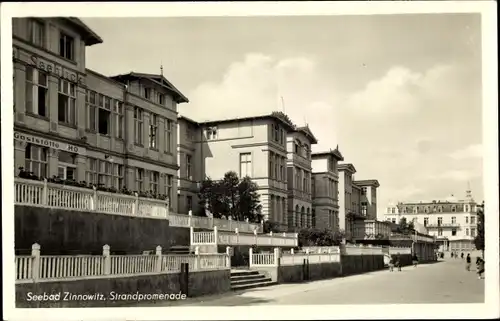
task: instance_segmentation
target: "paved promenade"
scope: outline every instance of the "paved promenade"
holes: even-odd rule
[[[182,302],[181,305],[204,306],[274,305],[319,304],[391,304],[470,303],[484,303],[484,279],[478,280],[475,271],[475,264],[471,267],[473,271],[467,273],[464,261],[460,259],[446,259],[442,262],[421,265],[416,268],[412,266],[406,267],[400,272],[381,271],[341,278],[297,284],[284,284],[268,287],[253,289],[216,296],[192,299]]]

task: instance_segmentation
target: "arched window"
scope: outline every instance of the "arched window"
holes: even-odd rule
[[[456,212],[456,207],[454,206],[452,206],[451,210],[452,212]]]
[[[305,228],[306,224],[305,207],[303,206],[302,205],[300,214],[301,219],[301,223],[300,226]]]
[[[311,226],[312,222],[312,216],[311,218],[310,208],[307,208],[306,225],[308,227],[313,227]]]
[[[294,226],[299,226],[300,222],[300,216],[299,207],[297,204],[295,207],[295,211],[294,215],[295,219]]]

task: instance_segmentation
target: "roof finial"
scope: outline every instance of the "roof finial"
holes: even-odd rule
[[[336,150],[339,150],[339,145],[337,143],[336,148]]]
[[[160,74],[163,78],[163,66],[161,61],[160,70]]]

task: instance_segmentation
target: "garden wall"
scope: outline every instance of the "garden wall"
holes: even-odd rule
[[[16,284],[16,308],[90,307],[114,307],[131,305],[138,300],[118,300],[116,294],[160,294],[180,296],[183,287],[180,273],[170,273],[168,274],[155,274],[114,278],[102,278],[68,281],[46,282]],[[214,271],[190,272],[188,276],[188,297],[195,297],[203,295],[217,294],[227,292],[231,290],[230,277],[230,270],[216,270]],[[60,298],[54,301],[47,300],[43,301],[29,301],[33,294],[37,295],[42,293],[53,294],[60,293]],[[65,292],[93,296],[93,299],[69,301],[64,301]],[[154,302],[149,299],[141,302]],[[169,301],[165,299],[157,301]]]
[[[180,240],[189,242],[189,229],[175,228],[169,228],[169,221],[165,219],[157,219],[117,215],[92,212],[73,211],[67,209],[47,208],[19,205],[15,205],[15,248],[17,254],[30,254],[33,242],[41,245],[42,255],[53,255],[102,254],[102,247],[106,244],[110,245],[113,254],[138,254],[148,250],[154,250],[159,244],[164,250],[168,250],[170,244],[177,244]]]

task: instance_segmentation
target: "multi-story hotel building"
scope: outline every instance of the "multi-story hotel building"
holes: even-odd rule
[[[370,180],[361,180],[353,181],[354,185],[359,187],[360,191],[360,205],[361,213],[369,220],[377,220],[377,188],[380,187],[378,180],[372,179]]]
[[[395,204],[391,204],[386,208],[385,219],[398,224],[400,219],[404,217],[408,222],[413,221],[424,225],[428,230],[430,235],[436,236],[438,242],[442,251],[454,251],[471,250],[475,249],[473,241],[477,233],[477,207],[479,206],[474,200],[469,189],[464,200],[458,200],[453,197],[447,200],[436,200],[428,202],[424,201],[416,202],[407,202]]]
[[[313,222],[312,195],[312,171],[311,144],[317,144],[317,140],[307,125],[304,127],[298,127],[294,130],[288,133],[287,138],[287,156],[288,192],[288,229],[292,230],[311,227]]]
[[[15,18],[13,22],[14,102],[14,153],[16,169],[22,167],[40,177],[56,177],[101,185],[110,188],[169,195],[171,209],[175,211],[177,207],[177,151],[177,104],[188,102],[187,98],[162,75],[132,73],[111,77],[107,77],[86,68],[85,50],[87,46],[102,43],[102,39],[77,18]]]
[[[198,122],[179,116],[179,139],[178,147],[181,166],[179,176],[179,202],[181,206],[181,212],[186,212],[191,208],[196,212],[199,208],[197,193],[197,184],[208,177],[214,180],[222,179],[226,172],[233,171],[237,173],[240,178],[248,176],[258,185],[263,217],[278,223],[283,228],[287,227],[287,148],[286,143],[288,133],[295,131],[295,126],[284,117],[280,117],[278,112],[270,115],[204,122]]]
[[[339,231],[339,182],[338,161],[343,161],[344,159],[338,148],[326,152],[312,153],[312,170],[313,168],[312,178],[313,217],[316,218],[312,225],[316,227],[326,228],[335,231]]]

